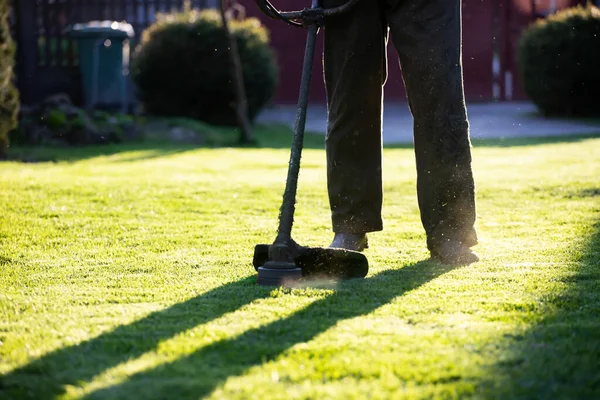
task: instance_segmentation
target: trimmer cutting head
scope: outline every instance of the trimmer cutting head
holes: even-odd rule
[[[270,246],[266,246],[266,250],[265,259],[261,259],[257,268],[258,274],[258,284],[265,286],[290,286],[302,278],[302,270],[295,264],[294,257],[299,246],[291,239],[288,243],[278,243]],[[254,259],[257,259],[256,253]]]
[[[270,261],[257,268],[258,274],[257,283],[262,286],[289,286],[299,281],[302,277],[302,270],[293,263],[283,263],[275,261]]]
[[[264,284],[261,282],[272,281],[274,277],[280,276],[284,278],[272,284],[278,285],[283,281],[304,279],[325,278],[329,279],[344,280],[358,278],[364,278],[368,273],[369,268],[368,261],[364,254],[358,252],[341,249],[296,246],[292,254],[293,263],[290,262],[287,266],[277,264],[277,271],[273,271],[272,265],[273,261],[269,261],[269,249],[271,245],[260,244],[255,246],[253,261],[254,268],[258,271],[258,284]],[[293,266],[300,270],[300,276],[297,276],[298,271],[292,272]]]

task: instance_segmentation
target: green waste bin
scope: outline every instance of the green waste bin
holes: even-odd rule
[[[122,112],[126,112],[130,102],[129,97],[129,79],[130,39],[134,37],[134,31],[131,25],[123,22],[109,21],[90,21],[90,22],[74,24],[67,32],[68,36],[77,42],[85,103],[88,109],[100,107],[111,108],[119,105]]]

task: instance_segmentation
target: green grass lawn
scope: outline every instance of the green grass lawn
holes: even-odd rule
[[[32,163],[0,162],[0,399],[84,398],[89,399],[249,399],[405,398],[590,399],[600,397],[600,136],[563,139],[476,141],[473,153],[478,203],[479,263],[454,269],[429,261],[416,201],[414,154],[409,145],[385,150],[385,231],[370,236],[370,272],[365,280],[320,283],[293,289],[258,287],[251,263],[253,245],[273,241],[289,155],[285,146],[238,149],[213,149],[150,144],[43,151],[53,162]],[[303,160],[294,237],[305,245],[325,245],[331,238],[324,153],[312,135]]]

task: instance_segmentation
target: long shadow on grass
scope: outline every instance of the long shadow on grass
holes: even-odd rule
[[[292,141],[292,132],[286,127],[279,128],[275,126],[255,132],[257,144],[240,146],[234,137],[227,137],[202,144],[197,144],[157,141],[133,142],[128,143],[69,147],[65,146],[12,147],[9,152],[9,161],[19,161],[31,163],[44,162],[74,162],[102,156],[110,156],[130,152],[139,152],[131,157],[120,158],[116,161],[122,162],[144,160],[156,158],[202,149],[235,148],[262,149],[289,149]],[[311,149],[325,149],[325,135],[307,132],[304,139],[304,148]]]
[[[135,153],[128,157],[119,158],[118,162],[129,162],[145,160],[163,157],[182,153],[195,150],[201,148],[200,146],[188,144],[165,143],[151,142],[137,142],[133,143],[98,145],[93,145],[82,147],[50,146],[28,147],[14,147],[9,152],[9,157],[8,161],[18,161],[26,163],[55,162],[75,162],[88,159],[106,156],[111,156],[130,152]]]
[[[63,393],[65,385],[72,385],[91,380],[94,376],[131,358],[135,358],[155,349],[159,343],[193,327],[204,324],[225,314],[236,310],[254,300],[268,296],[269,289],[255,286],[256,278],[251,277],[236,282],[230,283],[183,302],[153,313],[133,323],[122,326],[76,345],[59,349],[37,359],[25,366],[0,377],[0,398],[52,399]]]
[[[232,147],[237,147],[234,142],[217,145],[207,145],[203,146],[190,144],[145,142],[141,143],[133,143],[91,146],[85,147],[17,147],[10,150],[9,161],[36,162],[74,162],[102,156],[110,156],[130,152],[138,152],[128,157],[118,158],[117,162],[131,162],[151,159],[174,155],[200,149]],[[483,139],[473,139],[473,147],[514,147],[579,142],[600,137],[600,132],[598,134],[588,135],[542,137]],[[271,132],[263,137],[258,137],[259,143],[255,146],[249,146],[244,148],[281,149],[289,149],[291,144],[291,137],[289,132],[284,132],[278,135]],[[313,133],[305,133],[304,148],[311,149],[324,150],[324,135]],[[413,142],[387,144],[383,147],[387,149],[413,149]]]
[[[530,146],[554,144],[576,143],[592,139],[600,138],[600,127],[597,129],[599,133],[591,134],[570,135],[562,136],[523,137],[500,138],[480,139],[473,139],[472,143],[474,147],[515,147]]]
[[[281,319],[264,326],[247,331],[239,336],[223,340],[199,349],[194,353],[167,364],[134,375],[121,384],[103,389],[90,394],[87,398],[130,398],[135,395],[145,398],[158,398],[196,399],[209,394],[230,377],[241,375],[250,368],[273,360],[296,344],[307,342],[334,326],[338,322],[367,314],[396,298],[425,284],[453,269],[430,261],[423,261],[400,269],[385,271],[363,281],[345,282],[330,296],[313,303],[289,317]]]
[[[472,138],[473,147],[479,148],[488,147],[494,147],[494,148],[531,146],[553,144],[576,143],[587,140],[600,138],[600,128],[598,128],[598,133],[594,134],[569,135],[559,136],[524,137],[490,138],[481,139],[479,138]],[[387,144],[383,147],[387,149],[402,149],[413,148],[413,143],[400,143],[398,144]]]
[[[482,398],[515,399],[600,399],[600,220],[593,226],[593,232],[581,254],[576,250],[576,264],[571,272],[560,278],[566,286],[565,291],[547,294],[541,305],[544,310],[544,315],[539,323],[522,335],[515,335],[498,344],[503,348],[503,357],[488,373],[489,379],[481,383],[478,391]],[[592,196],[595,191],[583,191],[582,196]]]

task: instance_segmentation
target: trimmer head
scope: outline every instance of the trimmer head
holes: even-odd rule
[[[315,278],[319,277],[343,280],[358,278],[364,278],[368,273],[369,268],[368,261],[364,254],[358,252],[341,249],[297,246],[292,255],[295,266],[301,271],[301,278]],[[268,264],[274,262],[269,260],[269,249],[271,245],[265,244],[260,244],[255,246],[253,261],[254,268],[259,272],[259,284],[261,284],[261,272],[265,277],[273,275],[271,269]],[[278,274],[290,273],[290,268],[283,270],[278,269]]]
[[[257,268],[258,274],[258,284],[265,286],[288,286],[293,284],[302,278],[302,270],[296,265],[293,257],[298,247],[295,242],[291,241],[287,244],[281,243],[274,244],[266,248],[267,251],[266,258]]]
[[[302,270],[293,263],[282,263],[275,261],[270,261],[257,268],[258,274],[258,278],[257,283],[262,286],[286,286],[294,283],[298,281],[302,278]]]

